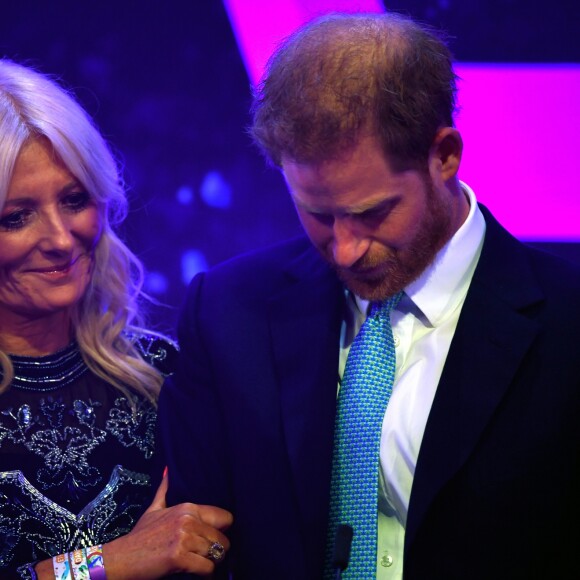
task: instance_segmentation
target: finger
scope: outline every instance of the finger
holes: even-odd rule
[[[202,520],[199,508],[204,508],[202,511],[206,511],[205,508],[210,508],[217,510],[226,515],[230,524],[232,519],[231,514],[219,508],[213,508],[213,506],[200,506],[194,505],[194,510],[185,513],[189,516],[187,520],[182,520],[183,524],[182,528],[189,537],[190,541],[197,546],[190,549],[204,556],[207,554],[207,550],[212,543],[218,542],[224,546],[226,551],[230,549],[230,544],[229,540],[220,528]],[[184,504],[185,509],[192,504]]]
[[[218,542],[226,549],[226,553],[230,549],[231,545],[229,540],[227,536],[221,533],[221,531],[215,528],[213,534],[208,534],[210,544],[213,544],[214,542]]]
[[[204,556],[193,552],[190,552],[187,556],[184,569],[179,571],[193,573],[200,576],[210,576],[215,570],[216,564]]]
[[[156,492],[155,496],[150,505],[147,509],[145,513],[156,510],[163,509],[167,508],[166,501],[166,495],[168,487],[168,478],[167,471],[165,471],[163,478]]]
[[[224,546],[227,552],[230,547],[230,543],[228,539],[225,535],[218,527],[201,520],[201,512],[208,512],[215,510],[226,517],[227,521],[231,523],[232,517],[227,511],[211,506],[201,506],[194,504],[179,504],[179,505],[171,507],[166,510],[166,514],[170,514],[174,515],[175,527],[181,530],[185,534],[181,536],[188,551],[195,552],[205,557],[209,547],[213,542],[218,542]]]
[[[218,566],[225,559],[227,551],[230,547],[225,545],[221,542],[216,540],[212,541],[210,541],[205,557]]]
[[[226,537],[222,532],[232,524],[233,520],[231,513],[218,507],[188,503],[184,503],[166,508],[163,513],[166,520],[172,522],[172,528],[181,530],[185,533],[185,537],[198,542],[199,538],[211,541],[218,541],[229,547],[229,543]]]
[[[201,521],[191,512],[183,512],[180,516],[174,528],[179,528],[181,531],[178,541],[179,549],[175,551],[181,554],[179,561],[187,554],[193,554],[206,560],[212,565],[206,568],[208,572],[212,570],[213,565],[221,563],[227,552],[230,548],[230,543],[227,537],[219,530]],[[191,505],[183,504],[175,507],[180,510],[191,507]],[[175,508],[168,508],[167,513],[171,512]]]
[[[209,536],[209,540],[210,544],[217,542],[221,544],[225,549],[226,553],[230,549],[231,545],[229,540],[226,536],[216,529],[213,534]]]
[[[198,518],[205,523],[220,530],[227,530],[233,524],[233,515],[226,510],[215,506],[197,504]]]

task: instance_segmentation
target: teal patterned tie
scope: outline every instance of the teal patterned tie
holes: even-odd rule
[[[403,295],[399,293],[383,302],[373,304],[370,313],[353,342],[348,355],[337,403],[327,553],[326,578],[333,578],[330,561],[336,528],[340,524],[347,524],[353,527],[354,532],[349,565],[341,578],[356,580],[368,580],[376,577],[377,553],[377,539],[379,450],[382,424],[387,405],[392,391],[395,373],[395,348],[389,314]]]

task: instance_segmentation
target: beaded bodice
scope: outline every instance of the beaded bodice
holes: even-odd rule
[[[130,530],[146,507],[150,495],[149,484],[153,462],[156,411],[146,399],[135,394],[130,401],[119,391],[91,372],[84,362],[75,343],[65,349],[47,357],[11,357],[16,374],[9,391],[0,396],[0,578],[9,577],[2,571],[15,569],[18,565],[68,551],[76,547],[104,543]],[[144,358],[165,371],[170,370],[176,349],[166,341],[145,337],[139,343]]]
[[[58,389],[71,383],[89,370],[82,358],[81,353],[75,341],[66,348],[53,354],[42,357],[32,357],[11,355],[15,375],[11,387],[31,391],[48,391]]]

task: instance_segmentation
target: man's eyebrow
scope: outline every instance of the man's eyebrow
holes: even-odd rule
[[[321,214],[324,213],[329,213],[328,208],[314,206],[304,201],[293,195],[290,197],[292,197],[294,204],[302,209],[311,213]]]
[[[379,212],[388,209],[394,202],[396,198],[389,198],[376,201],[372,201],[355,205],[348,207],[340,207],[328,208],[328,207],[312,205],[292,195],[295,205],[312,214],[323,214],[345,216],[351,215],[354,216],[362,215],[366,213]]]
[[[351,207],[345,212],[354,215],[358,215],[370,212],[380,211],[386,209],[394,203],[395,199],[394,197],[390,197],[376,201],[372,201],[366,204],[362,204]]]

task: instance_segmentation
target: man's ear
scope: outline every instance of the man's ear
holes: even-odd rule
[[[430,150],[428,164],[431,177],[435,183],[444,182],[456,177],[461,161],[463,146],[462,138],[458,130],[452,127],[443,127],[438,130]]]

